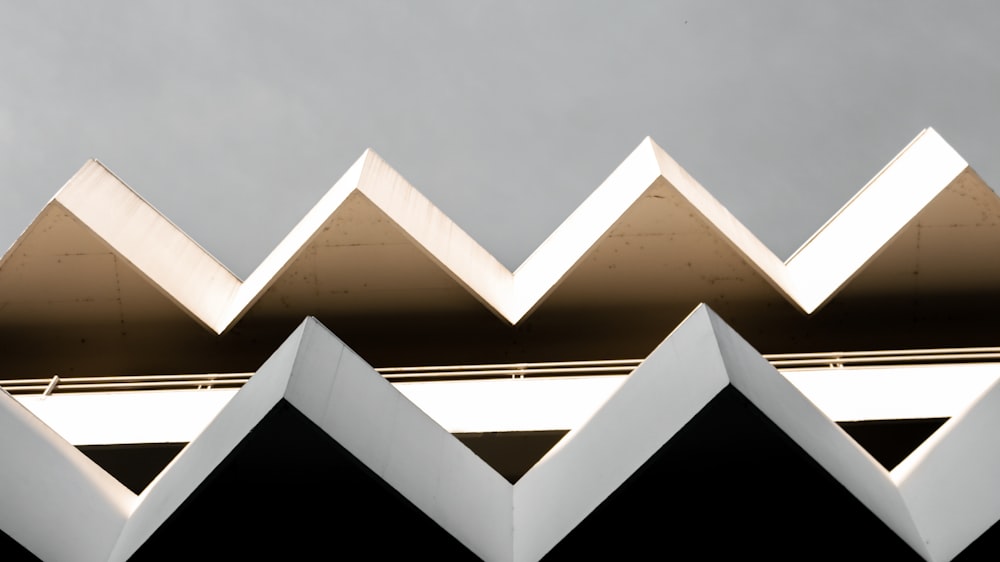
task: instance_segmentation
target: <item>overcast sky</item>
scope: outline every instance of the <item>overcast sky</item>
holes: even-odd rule
[[[1000,4],[987,2],[536,2],[282,2],[218,1],[30,3],[0,0],[0,249],[8,247],[54,193],[89,157],[98,158],[241,277],[247,275],[366,148],[371,147],[510,269],[516,266],[649,134],[782,258],[786,257],[925,126],[936,128],[996,190],[1000,181]]]

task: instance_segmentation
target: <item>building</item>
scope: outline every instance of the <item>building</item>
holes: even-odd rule
[[[938,134],[926,129],[785,263],[776,257],[649,138],[514,272],[509,272],[371,151],[365,153],[246,280],[240,280],[97,162],[89,162],[59,191],[0,260],[0,387],[0,524],[3,559],[67,560],[305,558],[351,553],[382,557],[430,553],[441,559],[527,560],[609,556],[717,557],[761,553],[772,559],[995,559],[1000,543],[999,363],[1000,199]]]

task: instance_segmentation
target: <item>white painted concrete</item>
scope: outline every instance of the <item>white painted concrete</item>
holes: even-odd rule
[[[658,177],[659,171],[651,152],[652,141],[648,137],[610,175],[513,273],[515,297],[512,308],[506,311],[505,317],[514,323],[525,316],[534,308],[568,275],[572,269],[615,223],[642,195]]]
[[[609,401],[586,424],[567,435],[523,476],[514,487],[514,561],[538,560],[575,527],[659,449],[729,383],[703,308],[699,308],[658,347]]]
[[[496,560],[511,559],[510,484],[456,439],[431,420],[326,329],[308,318],[236,395],[198,437],[144,490],[112,553],[110,561],[126,561],[279,401],[286,400],[412,503],[482,558]]]
[[[193,441],[144,489],[107,560],[124,562],[145,542],[209,475],[280,399],[296,357],[304,326],[300,326],[260,368],[255,376],[235,395],[202,433]]]
[[[154,285],[208,328],[215,328],[225,314],[227,305],[235,296],[241,281],[199,245],[102,165],[90,160],[56,195],[52,201],[60,204],[105,241],[117,254],[130,263]]]
[[[135,502],[135,495],[19,405],[6,392],[0,391],[0,528],[36,556],[45,561],[105,561]]]
[[[968,167],[968,163],[932,129],[926,129],[918,136],[799,249],[787,262],[787,269],[793,280],[796,300],[806,313],[812,313],[829,299],[868,262],[932,200]]]
[[[914,520],[919,527],[933,560],[949,561],[1000,519],[1000,486],[997,479],[1000,474],[1000,403],[1000,384],[994,384],[973,404],[938,430],[893,471],[892,476],[908,504]]]
[[[304,323],[305,329],[299,351],[284,398],[386,482],[477,555],[487,560],[506,560],[510,558],[512,529],[510,484],[474,453],[437,424],[380,376],[356,354],[313,318]]]
[[[642,197],[651,186],[663,184],[680,195],[685,210],[705,221],[711,227],[700,235],[707,244],[720,242],[747,262],[778,294],[809,314],[835,295],[969,166],[936,132],[927,128],[784,264],[651,139],[646,139],[572,215],[512,274],[372,151],[366,151],[247,280],[243,283],[99,163],[88,162],[48,204],[64,208],[105,243],[110,253],[132,265],[139,274],[181,308],[211,330],[221,334],[243,317],[339,212],[354,193],[368,202],[363,222],[387,218],[412,245],[486,307],[510,323],[518,323],[552,293],[601,242],[605,234],[630,208],[644,204]],[[33,223],[0,260],[0,269],[16,266],[18,245],[31,236],[46,236],[44,224]],[[418,302],[427,296],[419,289],[400,286],[398,297]],[[669,225],[660,226],[659,234],[669,234]],[[142,305],[135,305],[137,320],[141,318]],[[87,259],[106,259],[107,255],[94,255]]]
[[[994,441],[998,407],[992,367],[975,366],[799,373],[781,378],[706,311],[697,312],[628,379],[533,381],[502,386],[498,383],[415,385],[398,393],[334,338],[316,326],[301,328],[246,387],[236,393],[97,395],[20,400],[72,440],[90,443],[191,440],[191,444],[147,490],[131,517],[132,496],[6,395],[0,396],[0,477],[7,485],[0,493],[0,528],[45,559],[107,559],[111,541],[122,531],[111,560],[126,559],[177,507],[278,399],[287,399],[421,509],[485,559],[533,559],[547,551],[723,386],[733,383],[909,544],[929,559],[947,559],[998,519],[1000,459]],[[36,288],[17,274],[19,245],[28,237],[45,237],[46,221],[66,220],[93,234],[98,251],[71,258],[128,264],[146,281],[206,328],[220,334],[240,319],[349,199],[368,220],[387,218],[409,243],[488,308],[510,323],[518,323],[565,280],[618,220],[654,184],[679,192],[684,210],[707,221],[709,238],[735,251],[776,290],[805,313],[813,313],[857,275],[969,167],[932,129],[922,133],[784,265],[652,141],[645,141],[578,211],[514,273],[507,270],[371,151],[366,153],[244,284],[101,165],[91,161],[62,189],[0,261],[6,293],[0,295],[0,308]],[[874,419],[956,416],[892,475],[899,487],[828,419]],[[574,430],[513,488],[447,433],[552,428],[565,425]],[[130,321],[149,322],[159,314],[150,297],[132,302]],[[703,378],[686,377],[682,371],[693,365],[705,368]],[[119,315],[122,302],[109,299],[102,309]],[[93,276],[93,281],[113,289],[115,276]],[[66,303],[37,303],[56,315]],[[417,300],[427,296],[416,289],[399,298]],[[17,313],[33,319],[39,311],[27,306]],[[56,541],[46,533],[53,524],[61,528]],[[4,320],[18,321],[9,308]],[[662,373],[654,382],[643,373]]]
[[[727,385],[737,389],[904,540],[928,560],[948,560],[1000,518],[1000,456],[995,429],[1000,422],[1000,382],[990,386],[890,474],[712,312],[701,306],[581,425],[574,429],[513,487],[313,319],[303,324],[175,460],[136,498],[5,393],[0,395],[0,479],[11,484],[0,488],[0,528],[46,560],[125,560],[167,519],[276,403],[284,399],[479,556],[489,560],[536,560],[556,544]],[[975,376],[982,366],[937,369],[942,377]],[[553,391],[546,380],[509,387],[537,388],[539,396]],[[442,385],[444,396],[462,385]],[[58,541],[52,541],[51,526],[59,528]],[[905,372],[886,379],[906,380]]]
[[[924,557],[929,558],[923,539],[908,510],[908,506],[885,469],[853,439],[783,377],[740,336],[705,306],[700,310],[709,318],[730,382],[783,431],[913,549]]]

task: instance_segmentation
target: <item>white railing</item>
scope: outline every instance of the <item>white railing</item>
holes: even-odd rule
[[[603,360],[521,363],[466,365],[429,366],[379,368],[375,369],[388,380],[395,382],[418,380],[447,380],[464,379],[575,376],[623,375],[631,372],[641,363],[642,359],[624,359],[622,360]]]
[[[951,348],[838,352],[778,354],[763,355],[773,365],[781,370],[828,367],[832,368],[874,366],[983,362],[1000,362],[1000,347],[976,347],[972,348]]]
[[[545,377],[626,375],[642,363],[643,359],[623,359],[619,360],[605,360],[430,366],[376,368],[389,382],[406,382]],[[55,392],[92,392],[158,390],[182,390],[238,388],[247,382],[253,373],[226,373],[222,374],[190,374],[88,377],[60,377],[0,380],[0,388],[12,394],[40,394],[49,395]],[[945,348],[935,349],[775,354],[763,355],[771,364],[782,371],[930,364],[1000,362],[1000,347],[979,347],[975,348]]]
[[[238,388],[247,382],[253,373],[225,373],[219,374],[140,375],[136,376],[72,377],[61,377],[57,375],[50,378],[16,379],[0,380],[0,387],[11,394],[39,394],[50,395],[57,391],[64,392],[132,391],[143,390],[187,390],[229,388]]]

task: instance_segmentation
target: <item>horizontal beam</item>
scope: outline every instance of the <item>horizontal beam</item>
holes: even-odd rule
[[[549,376],[448,380],[429,382],[394,382],[395,387],[449,432],[489,432],[575,429],[585,423],[624,382],[627,374],[597,376]],[[783,375],[829,417],[837,421],[952,417],[959,413],[1000,376],[996,363],[964,363],[935,365],[908,365],[889,367],[853,367],[782,370]],[[188,442],[198,434],[236,392],[236,388],[206,388],[201,390],[185,389],[103,392],[57,392],[51,395],[21,393],[14,398],[74,445],[165,442]]]

